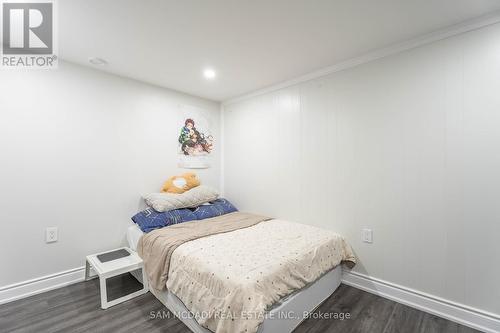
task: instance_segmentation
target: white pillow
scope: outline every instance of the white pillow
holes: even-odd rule
[[[181,194],[165,193],[152,193],[144,195],[143,197],[147,205],[151,207],[158,212],[162,212],[184,208],[192,208],[217,199],[219,197],[219,193],[215,190],[206,186],[200,185]]]

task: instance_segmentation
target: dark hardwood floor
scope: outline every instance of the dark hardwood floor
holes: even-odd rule
[[[95,279],[44,293],[0,306],[0,332],[126,332],[161,332],[190,333],[189,329],[181,322],[167,311],[165,307],[153,296],[149,293],[105,310],[100,309],[99,282]],[[295,331],[299,333],[328,332],[366,332],[373,333],[382,332],[386,333],[393,332],[410,333],[414,332],[461,333],[478,332],[469,328],[345,285],[341,285],[338,290],[315,311],[316,318],[306,319]],[[140,284],[127,273],[110,281],[108,291],[110,299],[140,288]],[[327,319],[319,317],[336,313],[351,314],[349,319]]]

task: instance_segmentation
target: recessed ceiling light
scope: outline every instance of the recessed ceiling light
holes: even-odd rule
[[[216,72],[212,69],[205,69],[203,73],[204,77],[209,80],[211,80],[215,79],[216,75]]]
[[[93,65],[101,66],[103,65],[107,65],[108,63],[107,61],[101,58],[96,57],[92,57],[87,60]]]

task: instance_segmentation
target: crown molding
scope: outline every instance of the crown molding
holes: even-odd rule
[[[354,67],[396,54],[465,33],[483,28],[500,22],[500,10],[491,14],[430,33],[404,42],[398,43],[388,47],[379,49],[365,54],[307,74],[261,89],[233,98],[227,100],[222,102],[223,106],[239,102],[254,97],[295,85]]]

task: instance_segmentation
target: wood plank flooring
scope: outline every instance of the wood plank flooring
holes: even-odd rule
[[[189,333],[189,329],[169,312],[156,298],[149,293],[105,310],[100,309],[99,285],[97,280],[91,280],[41,294],[0,306],[0,332],[34,332],[38,333],[73,332],[152,332]],[[294,332],[299,333],[334,332],[348,333],[352,332],[387,333],[417,333],[466,333],[479,332],[455,323],[394,302],[342,284],[338,290],[315,311],[316,318],[306,319]],[[115,278],[110,282],[108,290],[110,299],[140,288],[140,284],[132,277],[127,274]],[[325,313],[349,313],[351,318],[342,320],[320,318]]]

